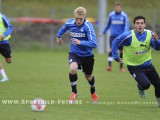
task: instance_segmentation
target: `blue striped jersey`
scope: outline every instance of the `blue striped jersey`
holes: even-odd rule
[[[89,21],[85,19],[84,23],[80,26],[77,26],[74,19],[73,18],[69,18],[71,19],[68,19],[64,25],[60,28],[57,34],[57,38],[58,36],[59,38],[67,31],[71,32],[70,33],[70,52],[71,52],[81,57],[89,56],[93,55],[93,53],[92,48],[96,48],[97,46],[97,41],[94,29],[92,25]],[[75,38],[79,40],[80,40],[81,44],[80,45],[76,45],[72,43],[72,39]]]
[[[114,37],[116,37],[123,33],[124,32],[129,31],[130,27],[129,18],[128,20],[128,15],[123,11],[119,12],[121,13],[115,13],[117,12],[113,11],[109,13],[108,19],[106,25],[102,33],[105,34],[106,34],[106,32],[109,28],[110,30],[110,35]]]

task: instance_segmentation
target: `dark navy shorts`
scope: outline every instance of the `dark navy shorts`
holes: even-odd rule
[[[117,37],[112,36],[110,36],[110,49],[112,46],[112,44],[113,40]],[[122,50],[123,50],[123,47],[120,47],[117,49]]]
[[[94,55],[89,56],[85,57],[80,57],[73,53],[69,53],[69,63],[70,65],[73,61],[74,62],[78,63],[78,69],[82,69],[85,74],[87,75],[91,75],[93,71],[94,63]]]
[[[9,43],[5,43],[7,44],[0,44],[0,53],[6,58],[10,58],[11,56],[11,49]]]
[[[150,83],[156,87],[158,89],[160,89],[160,79],[158,74],[156,70],[152,64],[148,66],[145,66],[141,67],[143,66],[137,67],[128,67],[128,69],[130,73],[138,83],[139,84],[145,89],[145,86],[149,85]]]

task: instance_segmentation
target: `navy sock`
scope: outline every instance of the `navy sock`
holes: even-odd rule
[[[90,90],[91,94],[95,93],[95,80],[94,76],[93,76],[91,81],[88,81],[91,87],[90,86]]]
[[[77,74],[73,74],[73,75],[69,73],[69,77],[72,89],[72,92],[77,93],[77,81],[78,77]]]
[[[108,61],[108,65],[111,67],[112,66],[112,62],[110,61]]]
[[[112,61],[108,61],[108,64],[111,68],[112,64]],[[109,52],[108,57],[112,57],[112,52]]]
[[[120,69],[123,68],[123,63],[120,63]]]
[[[120,63],[120,69],[123,68],[123,63]],[[123,57],[123,53],[120,53],[120,58],[122,58]]]

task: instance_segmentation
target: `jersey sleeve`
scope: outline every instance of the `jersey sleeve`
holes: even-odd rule
[[[11,34],[13,30],[13,27],[8,18],[3,14],[2,15],[2,19],[4,24],[6,28],[6,31],[2,34],[5,36],[7,36]]]
[[[130,22],[127,14],[125,14],[125,23],[124,32],[126,32],[130,30]]]
[[[111,24],[111,15],[109,13],[109,16],[105,26],[103,30],[102,34],[106,34],[106,33],[109,28]]]
[[[159,41],[154,41],[154,38],[152,36],[151,41],[151,45],[153,48],[154,49],[160,51],[160,39],[157,40]],[[151,33],[152,34],[153,34],[152,30]]]
[[[69,28],[67,24],[67,22],[58,30],[57,37],[60,38]]]
[[[122,34],[113,40],[112,45],[112,56],[116,61],[120,61],[118,60],[120,59],[118,53],[118,48],[124,46],[129,46],[131,43],[132,39],[131,35],[132,37],[131,31],[127,31],[129,32],[126,32]]]
[[[86,25],[86,29],[85,27],[87,37],[88,39],[87,40],[83,40],[81,41],[81,45],[93,48],[96,48],[97,46],[97,41],[93,26],[91,25],[93,24],[89,23],[87,24]]]

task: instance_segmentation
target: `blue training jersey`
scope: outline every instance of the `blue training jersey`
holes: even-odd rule
[[[109,28],[110,30],[110,36],[116,37],[123,33],[124,32],[129,31],[130,27],[129,18],[128,20],[128,15],[123,11],[119,12],[121,13],[115,13],[117,12],[113,11],[109,13],[108,19],[106,25],[102,33],[105,34],[106,34],[106,32]]]
[[[8,18],[3,14],[2,15],[3,24],[5,25],[6,29],[6,30],[3,35],[6,36],[7,36],[12,33],[13,29],[13,27]],[[2,41],[1,39],[0,44],[8,43],[9,41],[8,40]]]
[[[117,61],[119,61],[120,57],[119,59],[118,52],[118,47],[126,46],[130,46],[132,41],[132,33],[133,32],[129,31],[127,32],[126,32],[122,34],[113,40],[112,45],[112,57]],[[142,42],[145,41],[147,34],[148,33],[144,30],[145,31],[141,34],[138,34],[134,29],[134,32],[138,40]],[[155,50],[159,50],[160,52],[160,38],[158,41],[154,41],[153,37],[151,37],[151,45]],[[151,60],[149,60],[147,61],[141,65],[138,66],[147,66],[151,64]],[[151,32],[152,34],[152,31]]]
[[[70,33],[70,52],[75,54],[81,57],[89,56],[93,55],[93,53],[92,48],[96,48],[97,46],[97,41],[93,26],[92,25],[89,21],[85,19],[84,23],[80,26],[77,26],[74,19],[72,18],[68,20],[67,20],[65,24],[60,28],[57,34],[57,38],[58,36],[59,38],[68,30]],[[72,41],[73,38],[77,38],[76,39],[80,40],[81,44],[79,45],[73,44]]]

